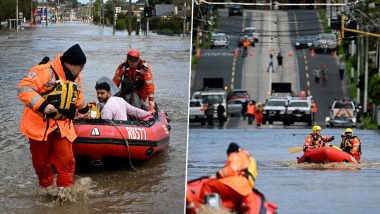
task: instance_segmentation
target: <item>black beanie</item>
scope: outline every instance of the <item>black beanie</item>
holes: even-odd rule
[[[239,146],[237,143],[233,142],[231,142],[226,152],[228,153],[226,154],[229,154],[233,152],[238,152],[240,147]]]
[[[82,65],[86,63],[86,57],[81,48],[78,44],[76,44],[71,47],[65,52],[64,53],[61,59],[63,61],[70,64],[77,65]]]

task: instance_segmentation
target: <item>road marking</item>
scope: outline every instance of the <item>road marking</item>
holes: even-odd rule
[[[306,55],[304,55],[304,59],[306,63],[307,59]],[[304,53],[305,54],[305,53]]]
[[[238,57],[234,56],[232,66],[232,72],[231,77],[232,75],[231,80],[231,88],[229,89],[233,89],[234,87],[234,79],[236,67],[234,66],[236,66],[236,62],[237,58]]]
[[[308,91],[308,95],[311,96],[311,93],[309,89]]]
[[[308,71],[308,67],[309,66],[305,65],[305,71]]]
[[[310,82],[308,80],[307,82],[307,87],[311,86],[310,85]]]
[[[309,73],[306,73],[306,78],[309,79]]]

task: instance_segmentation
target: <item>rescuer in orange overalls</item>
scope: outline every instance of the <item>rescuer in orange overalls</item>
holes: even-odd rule
[[[361,149],[361,142],[360,140],[357,136],[353,136],[353,133],[351,128],[347,128],[345,131],[344,135],[340,136],[342,137],[341,145],[340,146],[342,150],[350,154],[351,155],[359,162],[361,157],[362,152]]]
[[[52,62],[32,67],[26,77],[21,80],[18,86],[18,95],[20,100],[26,105],[22,117],[20,127],[20,131],[29,138],[30,148],[33,165],[39,180],[39,185],[44,188],[51,186],[54,182],[52,170],[52,166],[56,167],[57,179],[56,183],[58,187],[68,187],[72,185],[75,167],[75,161],[72,150],[72,142],[77,138],[72,121],[77,113],[86,114],[89,109],[88,105],[84,101],[81,86],[81,79],[79,76],[86,62],[86,57],[79,45],[77,44],[70,48],[62,55],[58,55]]]
[[[261,127],[263,115],[263,108],[261,103],[259,102],[255,110],[255,117],[256,123],[258,128]]]
[[[330,137],[326,137],[321,135],[320,130],[321,132],[321,127],[317,125],[314,125],[312,129],[313,133],[306,137],[305,143],[303,149],[305,151],[309,149],[313,149],[325,146],[326,141],[327,142],[332,142],[330,141],[334,140],[334,136]]]
[[[227,161],[225,167],[219,170],[217,174],[217,179],[211,179],[203,184],[201,190],[200,199],[203,200],[207,194],[218,193],[222,200],[223,207],[230,209],[238,209],[243,213],[257,213],[260,208],[260,204],[255,203],[254,194],[252,190],[257,173],[256,161],[251,157],[247,151],[243,150],[235,143],[231,143],[227,150]]]
[[[250,40],[249,42],[248,37],[245,37],[243,41],[242,42],[244,52],[243,50],[243,56],[247,56],[248,48],[250,45]]]
[[[313,99],[311,104],[312,114],[312,121],[313,121],[317,120],[315,118],[317,111],[317,106],[315,101]]]
[[[155,107],[154,98],[155,86],[153,80],[153,76],[150,68],[146,62],[140,58],[140,54],[137,50],[133,49],[128,52],[126,61],[119,65],[113,78],[113,82],[119,87],[121,82],[124,78],[130,78],[133,82],[134,93],[137,93],[140,100],[141,106],[134,106],[136,107],[145,109],[149,111],[154,111],[154,105]],[[148,107],[144,106],[146,101],[148,97],[149,103]]]

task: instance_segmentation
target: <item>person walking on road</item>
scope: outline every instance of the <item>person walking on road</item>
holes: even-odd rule
[[[262,123],[263,113],[263,108],[261,103],[259,101],[258,104],[255,110],[255,116],[257,128],[260,128]]]
[[[214,105],[212,103],[208,103],[207,107],[208,106],[207,114],[208,126],[213,127],[214,113],[214,109],[215,111]]]
[[[243,117],[243,120],[245,120],[247,116],[246,114],[247,110],[248,103],[248,99],[246,99],[242,104],[242,108],[241,113]]]
[[[269,62],[267,70],[268,73],[269,71],[274,73],[273,62],[273,55],[271,52],[269,55]]]
[[[221,102],[220,102],[217,108],[217,113],[219,124],[219,128],[223,128],[224,123],[225,119],[224,115],[225,109]]]
[[[250,41],[249,41],[247,36],[246,35],[243,41],[242,40],[243,50],[243,57],[246,57],[248,54],[248,49],[251,44],[250,45]]]
[[[315,85],[319,85],[320,82],[321,70],[319,66],[317,66],[314,70],[314,77]]]
[[[283,67],[283,56],[282,56],[280,51],[277,55],[277,58],[278,66],[276,70],[282,71]]]
[[[344,79],[345,69],[345,65],[342,59],[341,59],[338,65],[340,80],[342,81]]]
[[[312,121],[314,122],[316,120],[317,106],[315,101],[313,99],[311,104],[312,114]]]
[[[47,188],[53,185],[54,181],[53,170],[53,165],[56,172],[56,186],[61,189],[71,187],[74,182],[75,160],[72,148],[72,143],[77,137],[72,121],[77,113],[86,114],[89,112],[89,107],[84,98],[81,88],[81,79],[80,75],[86,62],[86,57],[80,46],[76,44],[50,62],[32,67],[25,78],[21,80],[18,86],[18,97],[25,105],[24,111],[20,123],[20,131],[29,138],[29,142],[32,162],[39,181],[39,185],[43,188]]]

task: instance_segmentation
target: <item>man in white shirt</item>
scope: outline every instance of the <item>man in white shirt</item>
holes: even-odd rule
[[[101,119],[124,120],[128,120],[128,115],[133,116],[140,120],[152,114],[151,112],[148,112],[138,108],[134,107],[128,103],[122,98],[118,97],[111,96],[110,84],[103,82],[96,85],[95,88],[97,92],[97,97],[99,102],[104,104],[101,110]]]

